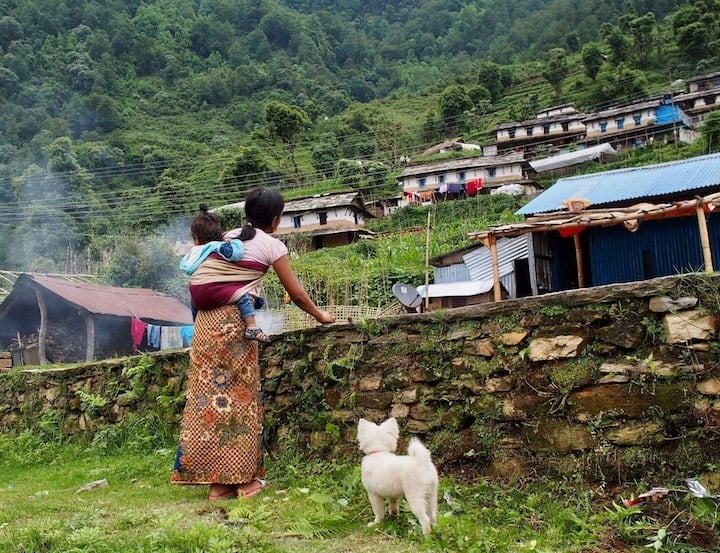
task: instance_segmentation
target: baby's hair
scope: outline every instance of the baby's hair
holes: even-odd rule
[[[218,241],[222,240],[222,229],[220,217],[216,214],[210,211],[206,204],[199,205],[199,213],[192,219],[191,226],[191,234],[199,244],[205,244],[212,241]]]
[[[271,229],[274,219],[281,216],[284,208],[285,203],[283,197],[277,190],[256,188],[250,191],[245,198],[245,205],[246,225],[242,228],[239,239],[243,241],[252,239],[255,235],[256,229],[260,229],[266,231]]]

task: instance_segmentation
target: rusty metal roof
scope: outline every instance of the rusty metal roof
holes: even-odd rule
[[[28,274],[23,272],[0,270],[0,303],[8,296],[12,289],[17,278],[22,274]],[[44,273],[45,276],[53,276],[72,282],[83,282],[92,284],[98,282],[99,277],[89,274],[78,274]]]
[[[97,285],[80,282],[71,282],[62,278],[40,275],[22,274],[17,279],[12,291],[0,307],[0,318],[15,301],[15,297],[25,294],[32,289],[39,289],[51,293],[84,312],[101,315],[137,318],[151,324],[166,325],[188,325],[193,323],[190,308],[179,300],[169,295],[143,288],[125,288]]]

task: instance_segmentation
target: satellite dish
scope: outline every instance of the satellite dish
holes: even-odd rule
[[[411,285],[402,283],[397,283],[393,285],[392,290],[394,295],[403,306],[414,309],[422,304],[422,298],[415,287]]]

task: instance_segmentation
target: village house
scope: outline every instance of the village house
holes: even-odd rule
[[[507,184],[518,184],[527,188],[529,192],[534,189],[535,183],[529,177],[530,168],[522,154],[515,153],[502,156],[485,156],[436,161],[406,167],[398,177],[398,183],[402,192],[404,205],[413,204],[428,204],[441,199],[448,194],[464,197],[473,196],[479,193],[489,193],[494,189]]]
[[[335,247],[349,244],[362,238],[375,239],[374,233],[365,228],[366,220],[376,217],[365,204],[362,193],[356,192],[334,194],[323,194],[301,199],[286,201],[280,223],[274,235],[285,242],[292,240],[294,251],[313,251],[326,247]],[[212,209],[219,214],[226,211],[244,211],[244,201]]]
[[[363,238],[374,238],[374,233],[365,228],[366,221],[374,216],[366,207],[362,195],[358,192],[336,194],[325,194],[302,199],[287,201],[280,223],[274,235],[283,241],[293,235],[302,234],[307,240],[302,244],[304,251],[313,251],[326,247],[335,247],[349,244]]]
[[[687,116],[687,123],[693,130],[698,130],[705,120],[710,112],[720,108],[720,71],[691,78],[685,81],[688,88],[688,92],[674,95],[674,101]]]
[[[535,118],[518,122],[508,122],[499,124],[493,129],[498,153],[523,150],[533,151],[541,147],[550,148],[564,145],[575,142],[585,134],[585,126],[583,122],[585,114],[577,111],[571,104],[567,104],[538,111]]]
[[[686,79],[685,82],[688,88],[688,92],[692,93],[714,89],[720,87],[720,71],[711,73],[699,75]]]
[[[669,95],[605,110],[586,116],[584,120],[586,131],[584,140],[578,141],[586,146],[603,143],[610,143],[616,149],[636,147],[655,140],[674,140],[680,127],[687,124],[688,118]]]

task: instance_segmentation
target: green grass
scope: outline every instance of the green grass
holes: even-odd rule
[[[445,475],[441,479],[439,521],[427,539],[403,502],[401,514],[372,529],[366,526],[373,515],[360,480],[359,457],[337,461],[309,459],[301,456],[281,454],[266,463],[271,486],[253,499],[208,503],[206,486],[178,486],[168,483],[175,453],[171,445],[139,439],[127,440],[128,446],[75,440],[52,440],[28,433],[18,437],[0,436],[0,550],[5,553],[56,552],[88,553],[145,552],[333,552],[342,553],[454,551],[478,552],[493,551],[595,552],[615,550],[711,551],[693,543],[718,537],[718,506],[710,500],[672,499],[650,506],[627,508],[620,506],[621,500],[604,490],[587,489],[570,482],[535,481],[508,485],[488,479],[464,482],[461,474]],[[109,485],[86,491],[77,491],[87,483],[106,479]]]

